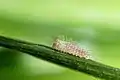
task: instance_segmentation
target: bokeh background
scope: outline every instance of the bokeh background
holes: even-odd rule
[[[119,63],[120,57],[120,11],[119,0],[0,0],[0,35],[2,35],[7,36],[12,38],[24,40],[32,42],[46,45],[51,46],[55,37],[60,35],[64,35],[68,37],[68,39],[71,38],[75,41],[82,44],[89,48],[96,61],[112,66],[120,68],[120,65]],[[96,80],[97,78],[75,71],[69,69],[58,65],[41,60],[21,52],[15,51],[0,47],[0,80]]]

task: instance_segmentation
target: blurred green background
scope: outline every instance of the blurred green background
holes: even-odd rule
[[[119,68],[120,66],[119,62],[120,58],[120,26],[120,9],[119,11],[120,6],[119,5],[120,1],[114,0],[0,0],[0,35],[8,36],[9,37],[28,41],[36,43],[44,44],[50,46],[56,36],[63,35],[68,36],[66,37],[71,38],[75,41],[84,45],[90,49],[96,61]],[[0,80],[96,80],[97,78],[75,71],[59,66],[55,64],[51,63],[38,59],[26,54],[11,50],[0,47]]]

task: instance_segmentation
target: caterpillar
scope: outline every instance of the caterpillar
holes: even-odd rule
[[[76,42],[72,41],[67,41],[63,39],[63,40],[58,37],[56,37],[52,45],[53,48],[59,50],[70,54],[73,55],[85,58],[86,59],[91,59],[91,56],[88,50],[83,48],[84,47],[79,46]]]

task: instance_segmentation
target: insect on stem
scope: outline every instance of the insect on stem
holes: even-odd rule
[[[76,56],[83,57],[86,59],[92,59],[90,54],[89,54],[88,50],[83,48],[83,47],[78,45],[76,42],[72,41],[72,39],[71,39],[67,41],[67,40],[63,35],[61,40],[61,37],[56,37],[52,45],[52,47],[58,50],[71,54]]]

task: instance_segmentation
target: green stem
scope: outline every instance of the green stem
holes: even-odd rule
[[[11,49],[17,50],[31,55],[42,59],[45,60],[61,65],[78,71],[91,75],[95,77],[96,77],[108,80],[120,80],[120,69],[118,68],[116,68],[102,64],[98,62],[88,59],[78,57],[71,55],[70,54],[59,51],[47,46],[39,44],[36,44],[28,42],[17,40],[9,38],[2,36],[0,36],[0,46],[1,46]]]

